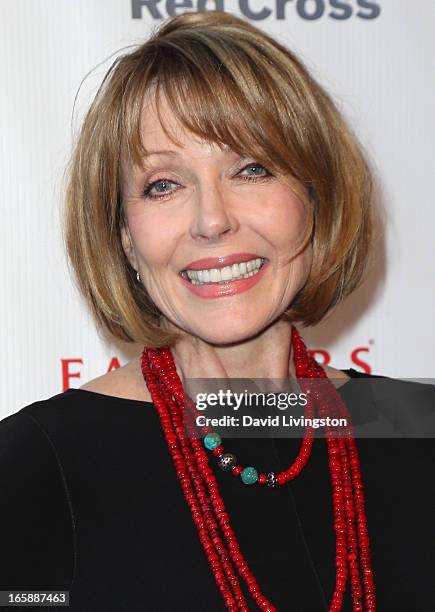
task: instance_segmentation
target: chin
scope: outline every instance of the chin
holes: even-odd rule
[[[265,325],[260,323],[249,325],[247,325],[246,321],[242,322],[238,325],[234,325],[234,320],[231,325],[227,324],[224,318],[222,319],[214,325],[211,324],[203,328],[192,328],[190,332],[204,341],[210,344],[217,345],[227,345],[248,340],[253,337],[264,329]]]

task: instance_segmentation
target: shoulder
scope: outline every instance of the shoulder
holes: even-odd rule
[[[74,558],[74,537],[73,520],[68,491],[60,461],[52,442],[36,418],[24,408],[0,421],[0,488],[2,492],[0,503],[2,554],[0,560],[0,589],[40,588],[49,583],[54,587],[68,589],[72,581]]]
[[[343,371],[348,374],[352,384],[349,387],[362,390],[369,389],[371,395],[376,402],[396,402],[401,405],[408,405],[412,408],[425,405],[431,406],[432,410],[435,406],[435,380],[426,378],[403,379],[395,378],[380,374],[369,374],[355,370],[351,368]]]
[[[376,399],[380,402],[391,402],[392,399],[399,405],[407,406],[414,410],[427,407],[433,413],[435,413],[434,409],[435,405],[435,386],[432,381],[425,379],[398,379],[387,377],[373,377],[372,383],[373,392]]]
[[[55,432],[59,425],[64,421],[63,416],[68,410],[68,393],[63,393],[48,399],[35,402],[0,420],[0,479],[4,482],[9,478],[20,485],[24,495],[27,481],[31,484],[38,482],[39,486],[57,481],[63,490],[63,470],[57,447]],[[18,479],[17,475],[18,471],[22,473]]]
[[[348,406],[353,408],[352,419],[361,424],[370,422],[373,426],[373,432],[367,437],[383,437],[416,438],[435,439],[435,386],[432,379],[400,379],[376,374],[367,374],[353,370],[347,370],[350,375],[351,381],[343,387],[342,396]]]
[[[151,402],[152,400],[141,371],[140,356],[137,356],[122,367],[89,381],[80,387],[81,389],[104,395],[126,399]]]
[[[369,384],[374,391],[377,399],[381,400],[393,397],[396,398],[409,398],[426,397],[433,400],[435,397],[435,380],[426,378],[409,378],[407,379],[395,378],[380,374],[369,374],[357,371],[352,369],[345,370],[353,381],[363,385]]]

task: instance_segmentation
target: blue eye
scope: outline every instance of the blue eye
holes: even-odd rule
[[[259,176],[257,177],[271,176],[271,174],[263,165],[256,163],[251,163],[246,166],[241,170],[239,174],[247,170],[251,170],[253,174],[245,175],[246,178],[255,177]]]
[[[149,184],[145,186],[143,193],[144,196],[152,199],[154,198],[158,198],[165,195],[171,191],[167,189],[168,185],[177,185],[174,182],[167,179],[160,179]]]

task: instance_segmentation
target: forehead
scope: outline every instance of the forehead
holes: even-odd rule
[[[144,102],[141,115],[140,130],[141,140],[145,150],[145,156],[144,161],[151,157],[158,152],[172,150],[180,152],[187,149],[191,153],[195,152],[199,155],[208,155],[218,151],[228,152],[232,149],[227,145],[218,145],[212,141],[208,141],[198,137],[183,126],[176,117],[164,95],[160,97],[158,107],[154,96],[148,95]]]
[[[143,143],[147,149],[150,142],[154,143],[159,140],[169,145],[170,140],[169,134],[174,135],[177,139],[182,137],[185,131],[183,127],[177,120],[167,101],[165,96],[161,96],[159,100],[159,107],[157,111],[157,101],[154,95],[148,94],[145,98],[142,109],[141,115],[140,130]]]

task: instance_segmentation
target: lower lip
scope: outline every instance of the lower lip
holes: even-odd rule
[[[183,284],[194,294],[200,297],[208,299],[230,296],[236,295],[250,289],[260,281],[268,267],[269,263],[267,260],[256,274],[247,278],[236,279],[229,281],[223,281],[219,283],[213,283],[201,285],[194,285],[180,275],[180,278]]]

